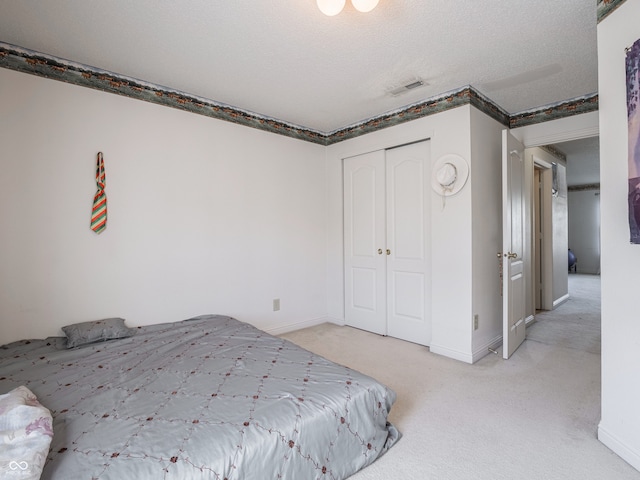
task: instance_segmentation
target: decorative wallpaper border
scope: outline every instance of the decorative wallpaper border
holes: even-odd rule
[[[543,145],[538,148],[540,148],[544,150],[551,155],[562,161],[566,163],[566,155],[555,147],[556,146],[550,145]]]
[[[568,190],[569,192],[582,191],[592,191],[590,190],[599,191],[600,189],[600,183],[597,183],[593,184],[586,184],[582,185],[568,186]]]
[[[598,93],[569,100],[527,111],[511,115],[509,124],[510,128],[520,127],[535,124],[579,114],[586,113],[598,110]]]
[[[607,17],[611,13],[627,0],[597,0],[597,18],[598,24]]]
[[[365,134],[461,106],[470,104],[507,127],[513,128],[598,110],[598,98],[596,94],[517,114],[511,115],[470,86],[463,87],[329,133],[318,131],[239,109],[235,107],[140,80],[0,42],[0,67],[22,72],[170,107],[326,146]]]
[[[491,102],[470,86],[466,86],[457,90],[449,92],[380,116],[335,131],[327,135],[327,145],[335,143],[386,128],[468,104],[472,105],[506,126],[509,126],[509,117],[507,113],[495,104]]]
[[[96,68],[0,42],[0,67],[44,77],[162,105],[227,121],[324,145],[326,135],[320,132],[294,125],[189,94]]]

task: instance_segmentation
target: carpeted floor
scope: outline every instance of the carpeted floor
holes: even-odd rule
[[[509,361],[491,353],[472,366],[433,354],[425,347],[347,327],[325,324],[286,334],[283,337],[339,363],[347,365],[376,378],[396,391],[398,398],[389,418],[403,434],[403,438],[385,455],[373,464],[352,477],[353,480],[441,480],[516,480],[550,480],[593,479],[640,480],[640,474],[597,440],[596,433],[600,415],[599,276],[570,275],[570,300],[554,311],[537,316],[538,321],[528,328],[528,338]]]
[[[548,312],[539,312],[536,316],[536,322],[529,326],[527,330],[527,340],[543,343],[547,345],[576,349],[600,355],[601,336],[600,323],[600,292],[599,277],[594,275],[571,274],[569,278],[570,282],[570,299],[555,310]]]

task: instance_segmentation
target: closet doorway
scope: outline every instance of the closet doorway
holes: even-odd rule
[[[430,221],[431,204],[430,185],[430,141],[423,141],[346,158],[343,162],[344,206],[345,311],[345,323],[350,326],[428,346],[431,340],[431,274]]]

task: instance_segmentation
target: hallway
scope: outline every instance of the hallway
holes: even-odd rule
[[[534,322],[527,327],[527,340],[553,346],[557,346],[575,349],[590,353],[601,354],[601,327],[600,276],[583,274],[569,274],[569,300],[554,310],[537,313]]]

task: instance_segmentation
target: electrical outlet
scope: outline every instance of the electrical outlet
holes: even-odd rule
[[[474,330],[477,330],[479,327],[479,316],[480,315],[476,314],[474,316]]]
[[[280,300],[278,297],[277,299],[273,299],[273,311],[279,311],[280,309]]]

